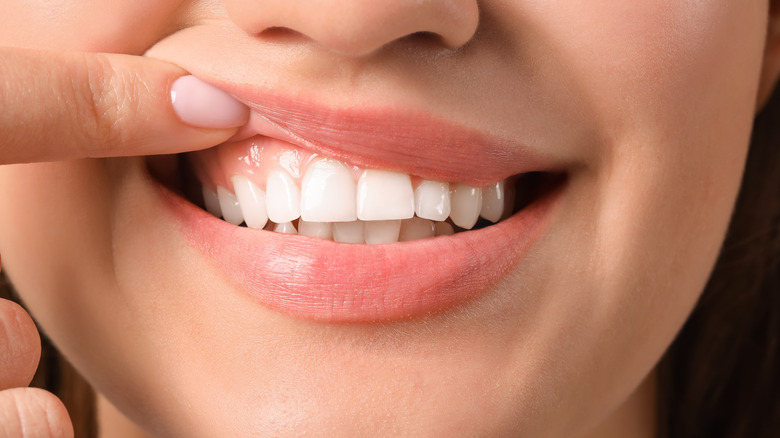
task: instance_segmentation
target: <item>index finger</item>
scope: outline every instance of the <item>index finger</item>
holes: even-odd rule
[[[229,138],[248,119],[248,109],[231,97],[201,81],[190,81],[182,91],[193,93],[203,101],[201,107],[184,112],[186,121],[172,107],[171,92],[174,82],[187,73],[174,65],[156,60],[128,55],[57,52],[0,47],[0,164],[63,160],[77,158],[161,154],[201,149],[215,145]],[[190,117],[194,112],[221,111],[218,117]],[[220,102],[221,108],[212,108],[215,100]],[[191,98],[186,100],[188,105],[194,104]]]

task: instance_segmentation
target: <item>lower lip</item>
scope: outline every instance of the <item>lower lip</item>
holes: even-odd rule
[[[268,308],[296,318],[329,322],[383,322],[409,319],[445,311],[464,304],[486,293],[513,267],[520,263],[546,226],[562,191],[560,187],[546,194],[516,214],[498,224],[481,229],[443,237],[381,245],[344,244],[305,236],[284,234],[234,226],[211,215],[159,184],[162,200],[190,244],[202,252],[229,282]]]

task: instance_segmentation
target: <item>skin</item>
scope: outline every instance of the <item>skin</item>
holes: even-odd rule
[[[499,135],[529,139],[568,163],[569,183],[545,233],[522,263],[482,298],[443,314],[394,324],[345,326],[298,321],[263,308],[233,289],[182,237],[174,224],[161,220],[142,157],[78,160],[0,167],[0,247],[4,266],[30,310],[57,345],[106,399],[151,436],[370,435],[372,431],[409,436],[618,436],[632,430],[652,437],[653,369],[701,294],[722,242],[739,185],[754,112],[775,85],[777,58],[774,17],[768,17],[767,1],[622,1],[560,2],[458,1],[445,8],[437,1],[305,3],[294,9],[274,1],[157,2],[60,2],[55,21],[45,7],[14,0],[4,0],[0,42],[13,46],[141,54],[172,63],[192,72],[305,96],[331,106],[377,101],[424,111]],[[35,126],[17,130],[23,139]]]

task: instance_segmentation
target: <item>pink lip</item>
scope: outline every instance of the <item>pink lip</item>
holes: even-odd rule
[[[520,262],[544,229],[559,198],[560,189],[546,195],[510,218],[490,227],[443,237],[376,246],[344,244],[303,236],[283,234],[234,226],[214,217],[160,185],[161,199],[191,245],[201,251],[237,289],[250,295],[268,308],[299,318],[331,322],[373,322],[399,320],[439,312],[466,302],[487,292],[514,266]]]
[[[520,173],[542,170],[559,170],[565,166],[519,142],[490,135],[482,131],[445,120],[428,113],[390,107],[369,107],[331,108],[312,102],[281,96],[244,86],[222,83],[217,85],[236,97],[253,109],[250,121],[232,140],[242,140],[258,134],[283,140],[320,154],[362,167],[399,171],[432,180],[462,182],[477,186],[489,184]]]

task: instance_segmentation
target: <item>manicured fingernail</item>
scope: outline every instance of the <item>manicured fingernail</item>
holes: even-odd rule
[[[248,119],[249,110],[246,106],[225,92],[191,75],[179,77],[173,84],[171,90],[171,98],[173,109],[181,120],[186,123],[195,126],[207,128],[234,128],[243,125]]]

